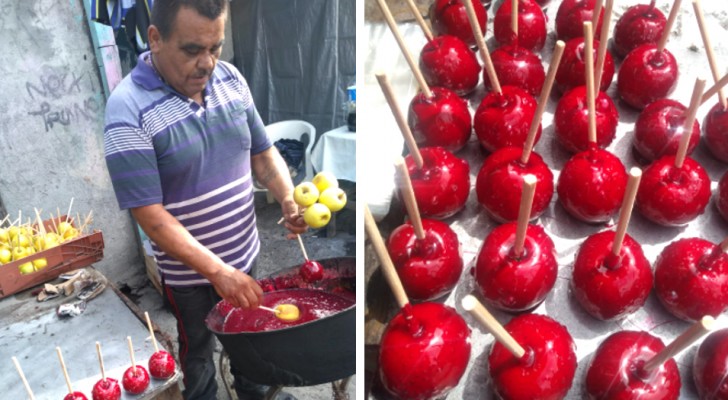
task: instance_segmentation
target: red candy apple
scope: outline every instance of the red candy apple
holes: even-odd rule
[[[671,313],[679,318],[687,320],[698,320],[707,314],[716,317],[728,308],[728,255],[717,245],[701,238],[691,238],[676,241],[665,247],[655,263],[655,288],[657,296],[661,302]]]
[[[555,283],[558,269],[555,246],[552,240],[540,226],[530,224],[527,228],[523,254],[519,257],[513,253],[516,233],[516,223],[508,223],[496,227],[486,238],[480,250],[477,260],[475,271],[475,279],[486,300],[499,309],[516,312],[530,309],[542,302]]]
[[[324,275],[324,268],[319,262],[311,260],[306,260],[299,269],[299,273],[304,280],[306,282],[310,283],[318,281],[322,279]],[[151,375],[156,377],[153,372],[150,366],[150,372],[153,374]]]
[[[512,319],[504,328],[527,353],[519,361],[498,341],[492,347],[488,358],[490,375],[497,397],[505,399],[563,399],[571,386],[577,365],[574,341],[565,327],[547,316],[535,314],[523,314]]]
[[[720,179],[716,196],[716,206],[721,216],[728,222],[728,171]]]
[[[700,399],[728,399],[728,370],[728,329],[722,329],[712,333],[706,337],[699,347],[697,352],[693,360],[693,367],[692,374],[698,393]]]
[[[679,372],[675,362],[672,358],[649,373],[643,370],[643,365],[658,353],[666,347],[662,341],[646,332],[626,331],[620,331],[611,335],[601,343],[591,360],[588,369],[586,379],[586,390],[589,399],[678,399],[681,385]]]
[[[719,160],[724,162],[728,162],[728,109],[723,109],[722,105],[719,103],[710,109],[703,122],[703,126],[705,131],[705,141],[710,152]]]
[[[469,46],[476,47],[476,41],[468,19],[466,9],[461,0],[435,0],[432,4],[429,15],[433,31],[435,35],[450,35],[455,36],[463,41]],[[472,4],[482,32],[485,32],[485,28],[487,20],[487,13],[482,3],[478,0],[470,0]]]
[[[422,147],[430,147],[439,146],[451,152],[456,152],[463,148],[471,136],[472,128],[471,115],[466,101],[460,98],[453,92],[447,89],[432,86],[431,91],[433,96],[429,98],[422,92],[418,93],[411,101],[408,112],[408,124],[418,144]]]
[[[553,195],[553,174],[541,157],[535,152],[531,153],[527,164],[522,164],[520,160],[522,149],[517,147],[506,147],[498,150],[489,156],[485,161],[478,174],[476,181],[476,191],[479,203],[484,207],[493,218],[500,222],[513,221],[517,219],[522,190],[523,177],[528,174],[534,175],[537,179],[536,190],[531,211],[531,219],[538,217],[548,206]]]
[[[620,17],[615,26],[613,35],[614,49],[619,56],[623,57],[636,48],[644,44],[656,44],[662,35],[666,24],[666,19],[663,13],[659,9],[655,7],[655,0],[651,0],[650,4],[640,4],[629,7],[624,14]]]
[[[639,188],[636,201],[636,207],[642,215],[656,223],[667,226],[677,226],[684,225],[703,213],[710,199],[710,179],[703,167],[697,162],[689,157],[686,157],[682,168],[675,168],[675,156],[664,156],[653,163],[645,170]]]
[[[589,115],[586,97],[586,86],[579,86],[566,93],[559,101],[554,116],[554,124],[556,139],[569,151],[575,153],[590,149],[588,138]],[[616,133],[619,115],[612,99],[603,92],[598,92],[595,101],[596,129],[597,137],[597,146],[601,148],[607,147],[615,137]]]
[[[425,45],[420,53],[419,66],[426,81],[429,85],[443,87],[451,90],[459,96],[463,96],[473,91],[478,83],[481,67],[473,51],[461,40],[454,36],[447,35],[434,38]]]
[[[647,160],[652,161],[666,155],[676,155],[682,133],[682,127],[685,122],[687,107],[676,101],[669,99],[660,99],[649,104],[640,114],[635,125],[634,147],[639,154]],[[691,154],[700,141],[700,124],[695,120],[686,154]]]
[[[518,6],[518,34],[517,38],[513,33],[511,25],[512,4],[510,0],[505,0],[501,5],[495,15],[494,22],[494,35],[496,40],[501,46],[508,45],[515,45],[531,51],[540,51],[544,46],[547,33],[546,18],[542,10],[538,4],[531,0],[520,0]]]
[[[75,391],[71,393],[69,393],[65,396],[63,400],[87,400],[87,398],[84,394],[80,392]]]
[[[449,391],[457,385],[467,366],[471,352],[470,337],[470,330],[465,322],[454,309],[441,304],[428,302],[414,305],[408,305],[389,322],[382,336],[379,355],[380,377],[386,389],[392,394],[401,399],[431,399],[445,397]]]
[[[438,219],[443,219],[453,215],[464,207],[470,191],[470,185],[469,166],[467,162],[454,156],[449,152],[439,147],[432,147],[420,149],[424,164],[422,169],[418,168],[411,156],[407,156],[405,159],[419,209],[422,216]]]
[[[92,392],[92,400],[119,400],[121,397],[121,389],[119,385],[117,380],[112,378],[108,378],[104,379],[100,379],[93,387]]]
[[[571,286],[576,299],[590,315],[602,320],[617,319],[632,313],[644,305],[652,287],[653,279],[649,262],[643,254],[640,244],[628,235],[625,235],[619,257],[615,257],[611,250],[616,232],[610,230],[591,235],[582,244],[577,254],[574,265]]]
[[[134,394],[139,394],[144,392],[149,385],[150,381],[149,375],[146,369],[140,365],[136,365],[128,368],[124,373],[122,379],[122,385],[125,391]]]
[[[622,64],[618,73],[617,86],[620,97],[629,105],[637,109],[644,109],[647,105],[656,100],[667,97],[676,87],[679,73],[677,63],[673,55],[666,49],[659,53],[655,44],[645,44],[635,49],[627,55]]]
[[[387,248],[407,294],[410,299],[419,301],[436,299],[450,292],[456,285],[463,269],[463,261],[460,254],[460,247],[457,235],[447,224],[436,220],[423,219],[422,223],[425,234],[425,238],[421,240],[416,237],[414,228],[410,222],[397,227],[390,236],[387,243]]]
[[[561,3],[557,12],[555,24],[558,39],[565,41],[578,37],[583,37],[583,23],[593,19],[593,12],[596,0],[564,0]],[[601,32],[601,28],[603,16],[603,7],[602,9],[597,24],[593,32]]]
[[[572,89],[586,84],[585,73],[585,46],[583,36],[569,40],[566,44],[562,58],[557,71],[554,84],[556,89],[561,93],[565,93]],[[612,82],[615,70],[614,62],[609,52],[605,52],[603,71],[599,84],[599,91],[604,92],[608,89]],[[599,44],[598,40],[593,40],[593,62],[596,68],[597,58],[597,52]]]
[[[149,372],[151,376],[157,379],[167,379],[174,375],[175,371],[175,361],[171,354],[163,350],[159,350],[152,354],[148,362]]]
[[[518,46],[509,45],[498,48],[490,54],[493,65],[501,87],[508,86],[518,87],[528,92],[533,97],[539,95],[545,79],[545,73],[540,59],[537,55],[526,49]],[[484,84],[487,90],[493,89],[486,70],[483,74]]]
[[[502,86],[502,93],[490,92],[482,100],[474,116],[474,125],[476,134],[481,145],[490,152],[509,146],[522,147],[526,139],[537,105],[533,97],[520,88],[512,86]],[[535,143],[540,137],[542,126],[538,126]]]

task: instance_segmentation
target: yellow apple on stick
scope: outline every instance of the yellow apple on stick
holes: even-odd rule
[[[320,203],[316,203],[308,207],[304,213],[303,217],[306,224],[313,228],[319,228],[323,227],[327,225],[331,218],[331,213],[328,207]]]
[[[338,188],[338,181],[336,177],[331,173],[326,171],[322,171],[315,175],[313,179],[312,178],[312,183],[315,184],[319,191],[319,193],[323,193],[327,189],[333,187]]]

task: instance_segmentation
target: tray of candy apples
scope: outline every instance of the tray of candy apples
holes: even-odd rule
[[[386,18],[403,52],[414,51],[406,60],[421,91],[410,99],[396,98],[384,72],[376,77],[405,139],[409,155],[397,163],[396,186],[408,219],[383,240],[369,213],[365,217],[367,233],[396,297],[398,310],[382,332],[371,393],[371,398],[465,398],[469,399],[604,398],[728,398],[727,376],[728,242],[728,105],[718,64],[728,62],[728,47],[709,39],[723,33],[727,21],[723,6],[710,2],[653,1],[642,4],[614,4],[614,0],[505,0],[493,3],[489,11],[477,0],[434,0],[420,40],[403,40],[391,16]],[[397,102],[410,101],[406,118]],[[410,43],[424,43],[417,60],[417,46]],[[387,17],[386,2],[377,1]]]

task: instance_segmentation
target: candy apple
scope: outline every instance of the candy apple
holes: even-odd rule
[[[456,152],[463,148],[471,136],[472,128],[471,115],[466,101],[457,96],[453,91],[444,88],[432,87],[431,91],[433,96],[429,98],[420,92],[411,101],[408,112],[408,124],[416,140],[421,147],[430,147],[439,146],[450,152]]]
[[[557,183],[558,199],[567,212],[579,220],[590,223],[599,223],[608,221],[618,211],[621,206],[627,182],[627,174],[623,165],[619,159],[610,152],[593,147],[592,149],[576,154],[566,162],[559,176]]]
[[[565,93],[574,88],[586,85],[585,72],[585,46],[583,36],[569,40],[565,45],[564,52],[555,77],[554,87],[561,93]],[[604,92],[608,89],[612,82],[615,70],[614,62],[609,52],[606,52],[602,75],[599,84],[599,91]],[[593,61],[596,69],[597,52],[599,44],[598,40],[593,40]]]
[[[509,146],[522,147],[526,139],[537,105],[533,97],[522,89],[512,86],[502,86],[502,93],[490,92],[484,97],[474,115],[474,125],[476,134],[481,145],[490,152]],[[539,125],[535,142],[540,138],[541,126]]]
[[[595,0],[563,0],[557,11],[555,26],[557,34],[559,40],[567,41],[577,37],[583,37],[583,23],[592,20],[593,12],[595,5]],[[601,32],[601,28],[604,10],[602,9],[596,26],[593,32]]]
[[[169,352],[163,350],[159,350],[151,355],[148,362],[149,374],[156,379],[167,379],[174,375],[176,363],[173,357]]]
[[[420,301],[437,299],[450,292],[458,282],[463,269],[463,262],[460,252],[460,247],[457,235],[447,224],[436,220],[423,219],[422,223],[426,238],[420,240],[416,236],[415,231],[410,222],[404,224],[394,229],[387,242],[387,248],[407,294],[410,299]]]
[[[698,320],[707,314],[716,317],[728,308],[728,255],[717,245],[706,240],[698,238],[677,240],[665,247],[655,263],[655,289],[658,298],[668,311],[679,318],[687,320]]]
[[[311,260],[306,260],[299,269],[299,273],[303,279],[307,282],[314,282],[318,281],[322,279],[324,275],[324,268],[319,262]]]
[[[666,24],[666,19],[663,13],[659,9],[655,7],[655,0],[647,4],[641,4],[630,6],[618,20],[614,29],[613,36],[614,48],[618,56],[623,57],[636,48],[644,44],[656,44],[662,35]]]
[[[558,268],[554,243],[541,226],[531,225],[527,228],[523,254],[519,257],[513,253],[516,233],[516,223],[506,223],[495,228],[486,238],[481,248],[477,259],[475,271],[475,279],[486,300],[495,307],[508,311],[516,312],[528,310],[541,303],[555,284]]]
[[[486,158],[476,180],[476,191],[479,203],[484,207],[493,218],[500,222],[513,221],[517,219],[522,189],[523,176],[530,174],[537,178],[536,188],[531,213],[531,219],[538,217],[547,207],[553,195],[554,190],[552,173],[538,153],[532,152],[526,165],[520,162],[522,149],[517,147],[506,147],[498,150]]]
[[[304,207],[308,207],[313,204],[318,200],[319,196],[319,190],[313,182],[302,182],[294,188],[293,196],[294,200],[299,206]]]
[[[418,168],[411,156],[404,157],[410,176],[420,212],[422,216],[438,219],[443,219],[453,215],[464,207],[470,191],[469,165],[466,161],[456,157],[441,147],[420,148],[420,152],[424,161],[423,169]]]
[[[498,341],[492,347],[488,358],[490,375],[497,397],[505,399],[563,399],[571,386],[577,365],[574,341],[565,327],[547,316],[535,314],[523,314],[512,319],[504,328],[527,352],[521,360],[517,359]]]
[[[678,65],[673,55],[666,48],[658,54],[656,44],[645,44],[631,51],[624,60],[618,73],[617,84],[618,93],[623,101],[632,107],[641,110],[654,101],[666,97],[673,91],[677,84],[678,74]]]
[[[693,360],[693,368],[692,373],[696,388],[700,399],[724,399],[728,398],[728,381],[726,378],[728,375],[728,329],[722,329],[712,333],[703,340]]]
[[[408,305],[389,322],[382,336],[379,355],[380,376],[386,390],[400,399],[431,399],[445,397],[450,390],[456,386],[466,369],[471,350],[470,337],[470,330],[465,322],[453,308],[437,303],[428,302],[412,305]]]
[[[320,203],[315,203],[310,206],[304,211],[303,218],[306,224],[312,228],[316,229],[321,228],[327,225],[331,218],[331,212],[328,207]]]
[[[323,171],[316,174],[313,178],[311,182],[315,185],[319,193],[321,193],[327,189],[331,187],[337,188],[339,186],[337,178],[335,177],[333,173],[327,171]]]
[[[687,107],[676,101],[669,99],[659,99],[649,104],[640,114],[635,125],[634,148],[646,160],[652,161],[666,155],[675,155],[677,152],[687,111]],[[696,119],[693,125],[691,136],[686,154],[690,155],[699,142],[700,136],[700,126]]]
[[[0,248],[0,264],[6,264],[12,261],[12,251],[6,248]]]
[[[435,0],[431,6],[429,14],[433,32],[436,36],[447,35],[456,36],[469,46],[476,47],[476,41],[471,27],[468,18],[466,9],[461,0]],[[470,0],[472,4],[482,32],[484,33],[487,20],[487,13],[482,3],[478,0]]]
[[[653,280],[650,265],[644,254],[640,245],[627,234],[624,239],[620,255],[616,258],[612,252],[612,244],[616,233],[612,230],[601,232],[590,236],[583,242],[576,256],[573,271],[571,286],[576,299],[589,314],[600,320],[618,319],[632,313],[644,305],[652,287]]]
[[[125,391],[134,394],[139,394],[144,392],[149,385],[150,381],[149,375],[146,369],[140,365],[136,365],[128,368],[124,373],[122,379],[122,385]]]
[[[724,162],[728,162],[728,109],[723,109],[722,105],[718,103],[708,112],[703,122],[705,133],[704,138],[708,148],[715,158]]]
[[[539,57],[530,51],[524,48],[512,45],[508,45],[499,48],[492,52],[490,56],[501,87],[510,86],[518,87],[527,91],[530,95],[535,97],[539,95],[545,79],[545,74],[543,66]],[[487,72],[483,72],[483,79],[486,89],[491,90],[492,88]]]
[[[92,392],[92,400],[119,400],[121,397],[121,389],[119,385],[117,380],[112,378],[108,378],[104,379],[100,379],[93,387]]]
[[[721,216],[728,222],[728,170],[720,179],[716,196],[716,206]]]
[[[586,390],[589,399],[678,399],[681,385],[679,372],[675,362],[672,358],[648,374],[642,368],[645,363],[666,347],[662,341],[646,332],[626,331],[619,331],[611,335],[601,343],[591,360],[588,369],[586,379]]]
[[[557,140],[569,151],[573,153],[581,152],[589,149],[588,118],[589,113],[586,98],[586,86],[579,86],[566,93],[559,101],[554,116],[554,127]],[[595,105],[597,144],[598,148],[605,148],[612,142],[616,134],[619,116],[616,108],[610,97],[603,92],[599,92],[595,99]]]
[[[66,395],[63,399],[66,400],[87,400],[87,398],[83,393],[76,391]]]
[[[340,188],[328,188],[322,193],[319,198],[319,202],[327,207],[332,213],[342,210],[346,204],[347,200],[346,193]]]
[[[703,213],[710,199],[710,179],[705,170],[701,165],[690,157],[686,157],[682,168],[675,168],[675,156],[664,156],[654,162],[645,170],[639,187],[635,204],[640,213],[650,220],[661,225],[670,226],[678,226],[686,224]]]
[[[544,46],[547,34],[546,19],[545,14],[537,3],[531,0],[522,0],[518,2],[518,37],[513,34],[511,23],[512,6],[511,1],[503,1],[495,15],[494,22],[494,35],[496,40],[501,46],[508,45],[515,45],[528,50],[536,52],[541,50]]]
[[[419,65],[426,82],[431,86],[443,87],[451,90],[460,96],[466,95],[474,90],[478,83],[481,67],[473,51],[460,39],[454,36],[447,35],[436,37],[426,43],[420,54]]]

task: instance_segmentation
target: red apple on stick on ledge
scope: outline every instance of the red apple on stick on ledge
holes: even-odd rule
[[[131,337],[127,336],[127,341],[131,362],[132,365],[124,372],[122,379],[122,385],[124,390],[132,394],[140,394],[144,392],[149,385],[150,381],[149,375],[146,369],[142,366],[136,364],[135,360],[133,347]]]
[[[545,14],[537,3],[532,0],[506,0],[501,5],[495,15],[494,24],[494,35],[497,42],[502,46],[514,45],[524,49],[536,52],[540,51],[544,46],[547,34],[546,19]],[[540,90],[541,85],[537,86]]]
[[[64,400],[87,400],[87,397],[83,393],[73,390],[70,379],[63,357],[60,347],[56,347],[56,351],[62,370],[68,389],[69,393],[65,396],[64,395]]]
[[[100,344],[97,340],[96,347],[102,378],[94,384],[92,391],[92,400],[119,400],[121,397],[121,388],[117,380],[106,376]]]
[[[429,15],[433,30],[436,36],[447,35],[455,36],[473,48],[476,44],[477,35],[468,23],[465,6],[463,0],[435,0],[431,6]],[[487,19],[487,13],[483,5],[480,0],[468,0],[475,11],[481,32],[485,30]]]
[[[174,359],[170,353],[164,350],[159,349],[153,327],[148,312],[145,312],[145,318],[151,335],[153,346],[155,351],[150,358],[148,364],[150,374],[153,378],[163,380],[168,379],[174,375],[176,364]]]
[[[667,155],[676,155],[681,137],[685,132],[682,128],[686,117],[687,107],[674,100],[668,99],[659,99],[649,104],[640,114],[635,124],[634,148],[642,157],[650,162]],[[690,138],[687,150],[689,156],[700,141],[700,128],[699,123],[695,121],[690,132]]]
[[[656,44],[663,34],[667,21],[664,15],[659,9],[655,7],[656,0],[651,0],[649,4],[639,4],[630,6],[618,20],[614,29],[614,49],[618,56],[623,57],[636,48],[645,44]]]

